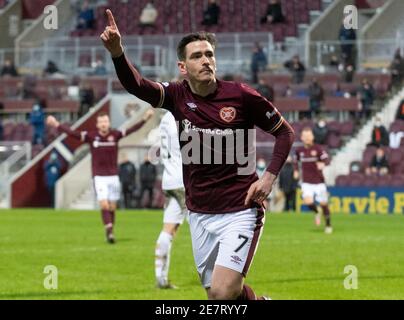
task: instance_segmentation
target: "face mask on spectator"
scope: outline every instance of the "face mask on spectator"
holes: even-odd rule
[[[326,125],[325,121],[320,121],[319,120],[318,125],[320,128],[324,128]]]
[[[261,169],[265,168],[266,164],[265,161],[259,161],[257,162],[257,166],[260,170]]]

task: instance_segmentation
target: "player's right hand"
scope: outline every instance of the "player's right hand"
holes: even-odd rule
[[[57,121],[55,117],[50,115],[51,116],[48,116],[46,120],[46,124],[51,127],[57,128],[59,125],[59,121]]]
[[[103,42],[104,47],[110,52],[112,57],[115,58],[120,56],[123,52],[123,48],[121,42],[121,36],[112,14],[111,10],[107,9],[106,12],[108,19],[108,24],[105,29],[103,33],[99,36]]]
[[[148,109],[145,113],[143,117],[143,119],[144,121],[148,121],[154,114],[155,113],[153,109]]]

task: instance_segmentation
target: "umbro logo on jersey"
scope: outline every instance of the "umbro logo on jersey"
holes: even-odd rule
[[[241,264],[239,263],[243,261],[242,260],[240,257],[234,255],[230,257],[233,259],[231,261],[237,264]]]
[[[197,105],[195,103],[189,102],[185,104],[189,107],[190,110],[195,111],[197,109]]]
[[[275,110],[271,112],[268,111],[266,114],[267,118],[270,119],[274,116],[276,115],[277,111]]]

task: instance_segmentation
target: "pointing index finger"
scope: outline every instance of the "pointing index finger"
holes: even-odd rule
[[[112,27],[117,28],[117,26],[112,13],[110,9],[107,9],[106,11],[108,18],[109,25]]]

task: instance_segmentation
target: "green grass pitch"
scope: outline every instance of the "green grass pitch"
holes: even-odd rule
[[[106,245],[99,212],[59,211],[40,209],[22,210],[0,210],[0,299],[206,299],[205,293],[199,283],[194,265],[188,224],[184,224],[174,242],[172,256],[170,275],[172,282],[179,286],[179,290],[159,290],[155,288],[154,273],[154,246],[162,224],[162,211],[119,211],[117,215],[116,245]],[[404,299],[404,216],[394,215],[333,215],[334,234],[326,235],[314,226],[312,214],[268,214],[261,241],[247,280],[258,294],[267,294],[273,299]],[[348,290],[344,288],[344,268],[349,264],[358,268],[358,290]],[[46,265],[55,265],[58,270],[58,290],[46,290],[43,285],[46,276],[43,272]]]

